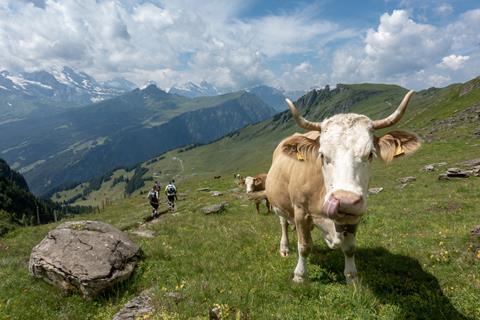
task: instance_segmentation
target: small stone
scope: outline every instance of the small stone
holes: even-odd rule
[[[177,292],[167,292],[165,295],[166,297],[171,299],[175,301],[177,303],[184,299],[183,295],[181,293]]]
[[[477,159],[473,159],[465,161],[460,163],[460,165],[471,167],[480,166],[480,158],[475,158]]]
[[[218,191],[211,191],[210,194],[212,196],[218,197],[216,196],[222,196],[223,194],[222,192]]]
[[[197,191],[203,192],[207,192],[211,190],[209,189],[211,188],[205,187],[201,188],[198,188]]]
[[[476,237],[480,237],[480,225],[477,226],[473,229],[470,231],[470,235]]]
[[[228,204],[227,202],[223,202],[223,203],[211,205],[207,206],[202,208],[201,211],[206,215],[214,213],[218,213],[223,212]]]
[[[381,190],[382,192],[384,188],[382,187],[377,187],[373,188],[369,188],[368,190],[369,194],[377,194],[381,192]]]
[[[400,183],[405,184],[410,183],[408,182],[412,182],[416,180],[416,177],[412,176],[406,176],[408,177],[403,177],[398,179]]]
[[[427,172],[431,172],[435,170],[435,169],[434,165],[430,164],[425,166],[424,166],[423,170]]]
[[[155,233],[151,230],[147,229],[139,229],[131,231],[131,233],[141,237],[148,238],[153,238],[155,237]]]
[[[127,302],[121,310],[114,315],[113,320],[129,320],[142,319],[154,314],[154,309],[152,305],[151,296],[150,290],[146,290],[138,296]]]
[[[221,311],[220,307],[216,306],[215,306],[209,310],[209,319],[212,320],[220,320],[221,318]]]

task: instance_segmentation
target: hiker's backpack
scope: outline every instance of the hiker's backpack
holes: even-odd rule
[[[176,193],[176,189],[174,185],[168,185],[167,188],[167,194],[170,195],[175,195]]]
[[[148,199],[153,202],[157,202],[158,200],[157,193],[152,191],[150,191],[148,195]]]

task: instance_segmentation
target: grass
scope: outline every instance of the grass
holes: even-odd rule
[[[359,227],[357,261],[361,282],[355,287],[346,285],[343,275],[343,257],[340,251],[328,250],[317,230],[313,232],[315,248],[309,259],[309,281],[301,286],[290,281],[296,263],[295,234],[290,239],[291,256],[282,259],[278,253],[280,230],[277,217],[263,212],[257,215],[252,204],[230,192],[234,185],[230,175],[217,180],[207,176],[193,176],[179,184],[180,192],[186,192],[185,199],[179,202],[179,211],[177,215],[165,214],[158,223],[148,225],[157,235],[151,240],[130,234],[131,238],[141,246],[145,254],[131,279],[93,301],[85,301],[77,295],[64,296],[59,290],[28,275],[27,266],[30,251],[55,224],[14,230],[0,241],[0,319],[111,319],[122,305],[145,289],[153,288],[156,310],[155,319],[208,319],[208,309],[218,305],[225,319],[480,319],[480,261],[473,256],[469,231],[479,224],[480,178],[472,177],[468,179],[442,182],[437,180],[437,173],[422,172],[420,168],[429,163],[445,161],[451,166],[460,161],[478,157],[477,141],[464,138],[460,140],[427,144],[415,155],[387,166],[375,163],[371,186],[383,186],[384,191],[369,198],[369,211]],[[138,194],[133,197],[116,202],[98,214],[78,217],[105,221],[127,232],[135,228],[149,210],[143,195]],[[202,206],[226,200],[231,203],[224,214],[204,216],[199,210]],[[410,175],[418,179],[400,190],[398,178]],[[225,192],[221,199],[196,189],[206,187]],[[177,292],[183,297],[179,302],[165,296],[170,292]]]

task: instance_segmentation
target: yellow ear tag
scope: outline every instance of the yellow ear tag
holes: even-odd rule
[[[302,161],[304,161],[305,160],[301,153],[299,152],[296,153],[297,159],[297,160]]]
[[[395,154],[394,155],[395,157],[401,155],[405,153],[403,147],[401,145],[397,145],[399,146],[396,146]]]

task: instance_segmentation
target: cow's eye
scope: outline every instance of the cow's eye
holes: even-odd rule
[[[370,161],[372,161],[374,157],[374,152],[372,152],[374,151],[370,152],[368,159]]]

